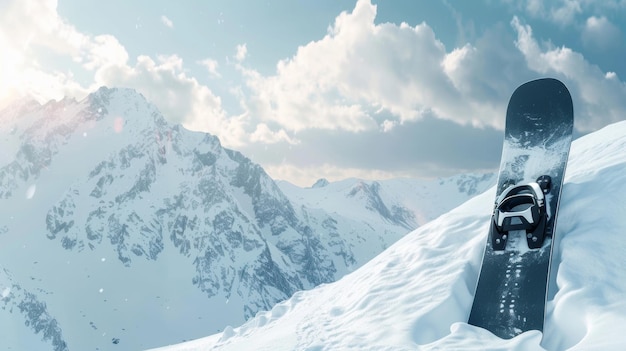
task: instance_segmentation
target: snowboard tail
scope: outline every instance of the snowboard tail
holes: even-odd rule
[[[547,288],[562,184],[572,138],[573,120],[573,108],[570,93],[559,80],[547,78],[525,83],[516,89],[511,98],[507,109],[504,140],[494,205],[488,237],[473,303],[468,322],[473,325],[485,328],[501,338],[510,338],[529,330],[543,330]]]

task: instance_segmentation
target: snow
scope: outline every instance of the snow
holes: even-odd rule
[[[221,333],[182,344],[153,349],[161,351],[230,350],[542,350],[621,350],[626,344],[626,298],[626,199],[626,122],[620,122],[576,140],[572,146],[561,202],[546,317],[545,334],[532,330],[510,340],[499,339],[485,330],[465,323],[470,310],[488,229],[489,216],[495,193],[493,188],[412,232],[360,268],[336,282],[295,294],[292,298],[277,305],[270,311],[260,313],[239,328],[228,327]]]
[[[363,203],[367,203],[367,189],[375,188],[376,195],[380,197],[382,203],[389,208],[397,207],[407,209],[415,218],[413,229],[433,219],[446,212],[455,204],[460,204],[472,197],[476,191],[482,192],[495,182],[496,174],[485,174],[479,175],[465,174],[449,178],[424,180],[420,179],[397,178],[372,182],[353,178],[325,184],[324,186],[314,186],[310,188],[301,188],[284,181],[278,181],[277,184],[290,201],[299,207],[303,206],[312,209],[319,209],[348,218],[363,221],[370,221],[372,217],[380,214],[375,212],[375,208],[363,210]]]

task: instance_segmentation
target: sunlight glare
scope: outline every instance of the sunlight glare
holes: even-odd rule
[[[16,98],[23,93],[20,84],[21,69],[24,59],[22,54],[16,50],[12,49],[5,41],[2,33],[0,33],[0,52],[3,52],[0,56],[0,108],[5,107],[8,102]]]

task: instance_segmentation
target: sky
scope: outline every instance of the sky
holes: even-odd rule
[[[70,97],[81,99],[101,86],[134,88],[157,106],[170,122],[218,136],[223,146],[239,151],[264,167],[270,176],[308,187],[320,178],[336,180],[352,177],[376,179],[399,177],[430,178],[469,172],[492,172],[498,168],[507,102],[514,89],[525,81],[548,76],[562,80],[573,94],[576,137],[626,118],[626,0],[479,0],[475,1],[375,0],[186,1],[0,0],[0,108],[19,97],[30,96],[42,102]]]

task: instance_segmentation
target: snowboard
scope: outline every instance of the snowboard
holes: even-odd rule
[[[530,330],[543,330],[547,290],[560,197],[572,137],[573,123],[573,108],[571,96],[565,85],[556,79],[545,78],[528,82],[518,87],[511,96],[506,113],[505,133],[494,204],[488,237],[468,323],[488,330],[500,338],[508,339]]]

